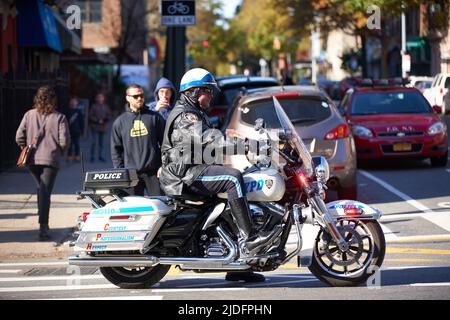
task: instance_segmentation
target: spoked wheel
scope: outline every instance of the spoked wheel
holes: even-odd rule
[[[122,288],[127,289],[140,289],[149,288],[158,282],[166,275],[170,268],[170,265],[158,265],[154,267],[131,267],[127,268],[123,267],[101,267],[100,270],[104,277],[112,283]]]
[[[345,251],[341,251],[336,243],[328,232],[321,230],[318,235],[314,248],[312,265],[308,269],[319,279],[332,286],[355,286],[365,282],[371,276],[375,270],[374,266],[380,267],[384,259],[385,251],[385,238],[380,226],[376,221],[341,220],[337,225],[338,230],[348,243],[350,247]]]

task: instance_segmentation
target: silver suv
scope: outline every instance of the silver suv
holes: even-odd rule
[[[256,139],[254,127],[255,120],[259,118],[264,119],[270,135],[276,135],[280,126],[273,107],[273,95],[277,98],[291,120],[313,156],[324,156],[330,164],[331,176],[327,183],[330,189],[337,191],[339,199],[357,199],[356,154],[354,140],[346,123],[333,103],[325,93],[316,87],[310,86],[277,86],[243,94],[241,98],[235,101],[234,110],[225,131],[227,136],[238,136]],[[228,161],[236,168],[243,170],[250,165],[245,156],[232,156]]]

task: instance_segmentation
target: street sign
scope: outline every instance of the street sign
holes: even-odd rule
[[[161,20],[161,24],[165,26],[184,26],[195,25],[196,21],[195,16],[195,0],[183,0],[179,1],[169,0],[161,0],[161,14],[162,12]]]

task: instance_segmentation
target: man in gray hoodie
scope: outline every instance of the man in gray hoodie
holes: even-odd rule
[[[172,82],[166,78],[162,77],[158,82],[155,89],[154,93],[155,101],[149,105],[149,110],[157,112],[166,120],[167,120],[169,113],[173,109],[176,99],[177,92]]]

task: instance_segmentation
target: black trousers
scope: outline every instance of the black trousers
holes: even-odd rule
[[[137,185],[128,192],[132,195],[144,196],[145,189],[146,191],[147,189],[147,195],[150,196],[159,196],[163,195],[163,193],[160,187],[159,179],[157,178],[156,174],[148,173],[142,173],[138,174],[139,181]]]
[[[69,146],[67,155],[70,156],[74,155],[75,156],[79,156],[80,154],[80,135],[76,134],[71,134],[71,142]]]
[[[36,183],[37,187],[38,211],[40,224],[48,224],[49,220],[50,201],[51,195],[58,169],[54,167],[41,165],[30,165],[29,169]]]
[[[227,192],[229,201],[244,197],[243,189],[244,185],[242,174],[239,170],[218,165],[212,165],[205,169],[202,173],[187,189],[192,192],[201,194],[214,195],[218,193]]]

